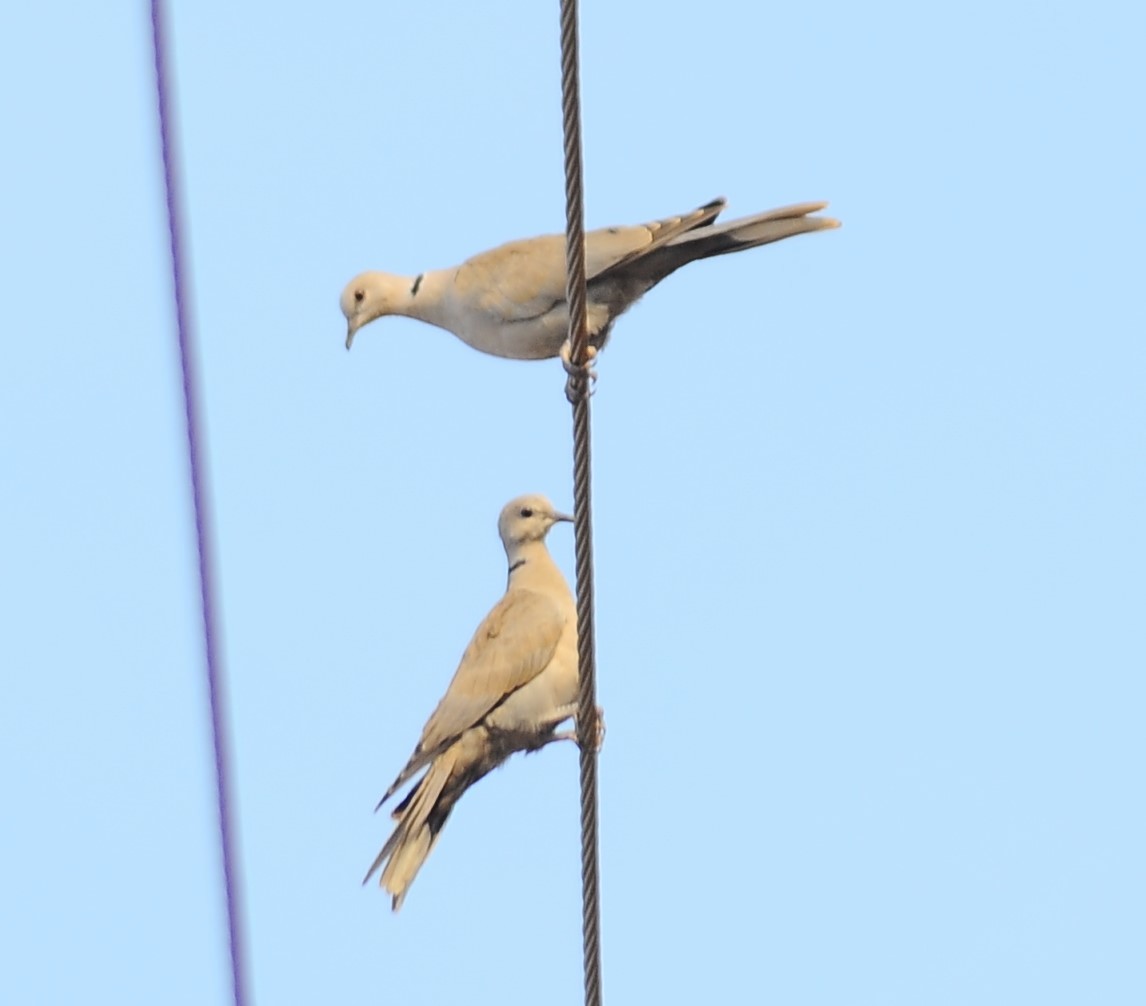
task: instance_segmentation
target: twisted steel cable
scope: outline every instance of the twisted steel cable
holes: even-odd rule
[[[579,661],[579,692],[577,725],[580,754],[582,853],[584,990],[586,1006],[601,1006],[601,991],[597,757],[598,715],[596,700],[591,501],[591,464],[589,350],[586,322],[586,284],[582,150],[580,114],[577,0],[560,0],[561,71],[566,191],[566,253],[570,356],[566,394],[572,404],[574,447],[574,505]]]

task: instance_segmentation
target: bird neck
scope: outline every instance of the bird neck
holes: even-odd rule
[[[397,277],[398,285],[394,291],[395,313],[440,327],[446,327],[441,311],[442,299],[443,279],[440,271],[431,271],[412,277]]]
[[[507,553],[508,565],[508,581],[510,586],[519,587],[529,587],[535,584],[548,584],[554,576],[561,577],[560,572],[548,551],[543,541],[532,541],[516,545]]]

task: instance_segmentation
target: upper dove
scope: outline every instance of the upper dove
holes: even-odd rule
[[[568,585],[546,548],[545,537],[554,523],[573,519],[556,511],[544,496],[526,495],[509,502],[500,513],[498,527],[508,560],[508,589],[475,632],[444,695],[426,723],[412,756],[379,802],[379,807],[420,770],[427,770],[391,814],[398,824],[364,877],[365,884],[384,863],[379,884],[392,895],[392,909],[398,911],[415,876],[432,849],[456,802],[469,787],[518,751],[534,751],[557,739],[576,739],[572,732],[556,733],[557,726],[577,713],[578,683],[577,624],[575,604]]]
[[[508,243],[470,258],[460,266],[404,277],[378,271],[361,273],[346,286],[339,303],[348,323],[346,345],[349,349],[358,330],[375,319],[392,314],[411,317],[450,331],[470,347],[495,356],[517,359],[545,359],[562,355],[568,328],[564,235],[547,235]],[[670,273],[695,260],[725,254],[840,225],[834,218],[810,216],[828,205],[822,202],[803,203],[719,224],[713,223],[726,205],[721,197],[685,215],[634,226],[604,228],[586,233],[587,323],[590,345],[597,350],[604,345],[615,319]]]

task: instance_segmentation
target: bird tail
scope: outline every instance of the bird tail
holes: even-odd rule
[[[464,785],[447,786],[458,767],[460,753],[454,746],[435,758],[426,773],[392,813],[398,824],[372,864],[363,880],[364,885],[385,862],[379,883],[392,897],[392,907],[395,912],[400,908],[408,890],[422,865],[432,850],[454,804],[464,790]]]
[[[684,233],[674,239],[666,250],[687,254],[687,261],[729,253],[777,241],[800,234],[840,227],[839,221],[828,217],[816,217],[810,215],[826,207],[827,202],[811,202],[781,208]]]
[[[454,806],[467,789],[504,761],[519,746],[513,741],[497,740],[484,725],[467,730],[451,745],[434,757],[425,773],[391,813],[398,824],[364,877],[364,885],[385,862],[380,879],[381,886],[391,894],[393,911],[398,911],[419,870],[432,850]]]

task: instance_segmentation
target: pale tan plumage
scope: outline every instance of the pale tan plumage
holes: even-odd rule
[[[450,331],[473,348],[497,356],[520,359],[542,359],[558,356],[567,335],[568,311],[565,296],[564,236],[550,235],[511,242],[477,255],[455,268],[427,272],[413,278],[368,271],[354,278],[343,291],[340,304],[348,323],[347,349],[360,327],[380,317],[397,314],[411,317]],[[590,342],[598,349],[605,343],[614,320],[666,276],[693,260],[724,254],[839,225],[835,219],[810,216],[828,204],[806,202],[718,225],[714,222],[726,203],[720,198],[688,214],[634,226],[599,229],[586,233],[587,309]]]
[[[572,519],[555,511],[549,500],[537,495],[517,498],[503,508],[498,525],[509,563],[507,591],[482,622],[465,651],[447,691],[428,720],[411,758],[380,801],[379,806],[421,770],[427,770],[391,814],[398,824],[367,873],[364,883],[383,865],[380,884],[391,894],[397,911],[455,804],[467,788],[517,751],[532,751],[566,735],[555,732],[558,725],[576,713],[577,687],[576,611],[572,593],[545,546],[544,537],[555,522]]]

